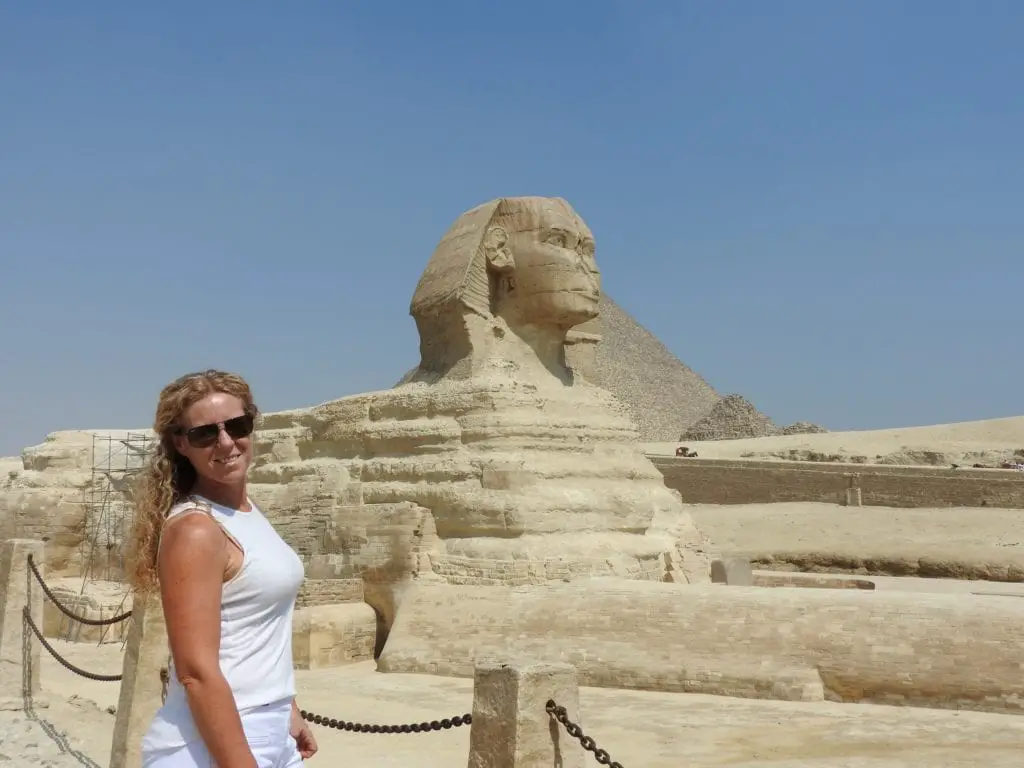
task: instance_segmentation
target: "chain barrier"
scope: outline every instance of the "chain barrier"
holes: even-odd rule
[[[599,764],[608,766],[612,768],[623,768],[622,764],[612,760],[608,752],[597,746],[593,738],[585,735],[580,726],[569,720],[566,708],[558,705],[552,700],[548,700],[545,707],[547,713],[563,725],[570,736],[578,740],[584,749],[594,754],[595,759]]]
[[[68,670],[75,674],[87,679],[103,682],[118,682],[122,680],[122,675],[102,675],[86,671],[72,664],[62,657],[45,638],[31,617],[29,606],[24,606],[23,611],[24,621],[41,644],[55,660]]]
[[[47,585],[34,562],[31,554],[28,554],[28,565],[43,591],[45,595],[64,615],[73,620],[87,626],[108,626],[120,623],[130,618],[132,614],[130,610],[120,615],[107,619],[91,619],[74,614],[71,610],[62,604]]]
[[[300,710],[300,715],[305,720],[322,726],[340,730],[364,733],[415,733],[435,731],[472,724],[472,716],[469,714],[427,722],[397,725],[385,725],[357,723],[339,720]]]

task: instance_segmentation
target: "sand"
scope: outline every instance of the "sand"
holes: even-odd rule
[[[770,460],[789,458],[793,450],[801,457],[810,453],[838,455],[844,458],[864,457],[869,463],[947,465],[954,463],[966,465],[977,463],[995,464],[1015,456],[1024,456],[1024,416],[929,426],[862,431],[851,431],[719,441],[690,441],[685,444],[704,458],[727,459],[753,458]],[[681,443],[646,443],[645,450],[651,455],[672,456]]]
[[[912,766],[988,766],[992,768],[1017,768],[1024,745],[1024,718],[1006,715],[861,705],[754,701],[721,697],[583,688],[580,694],[582,727],[627,768],[678,768],[682,766],[757,766],[761,768],[908,768]],[[45,765],[57,766],[108,765],[118,684],[84,682],[46,658],[42,669],[44,693],[51,701],[49,708],[36,710],[39,720],[57,731],[67,730],[68,745],[79,754],[61,753],[54,738],[22,713],[0,712],[0,753],[11,768]],[[472,709],[471,680],[376,673],[372,662],[335,669],[298,673],[300,705],[339,719],[383,723],[415,722],[455,715]],[[466,764],[469,734],[466,728],[422,734],[382,735],[344,733],[316,727],[321,750],[310,765],[371,765],[383,768],[447,768]],[[98,646],[56,642],[72,661],[96,672],[119,668],[120,648],[113,644]]]

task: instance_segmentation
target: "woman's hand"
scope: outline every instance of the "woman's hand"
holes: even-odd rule
[[[302,718],[298,708],[297,703],[293,700],[289,733],[295,739],[299,753],[304,760],[309,758],[317,753],[318,747],[314,736],[307,722]]]

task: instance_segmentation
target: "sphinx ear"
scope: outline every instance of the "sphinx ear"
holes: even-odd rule
[[[504,228],[497,226],[492,226],[486,231],[483,241],[483,246],[489,268],[500,273],[510,272],[516,268],[514,258],[508,246],[508,235]]]

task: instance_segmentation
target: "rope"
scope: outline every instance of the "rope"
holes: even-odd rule
[[[393,725],[366,724],[343,721],[300,710],[301,717],[305,720],[323,726],[340,730],[364,733],[415,733],[435,731],[472,724],[471,714],[420,723]]]
[[[41,644],[58,663],[73,673],[87,679],[103,682],[117,682],[122,680],[122,675],[100,675],[86,671],[72,664],[62,657],[47,641],[31,617],[29,606],[24,606],[23,611],[24,622],[32,631]]]
[[[34,562],[31,554],[28,554],[28,565],[47,598],[67,617],[84,625],[93,626],[108,626],[122,622],[130,618],[132,614],[130,610],[120,615],[107,619],[91,619],[74,614],[70,609],[63,605],[48,587]]]

